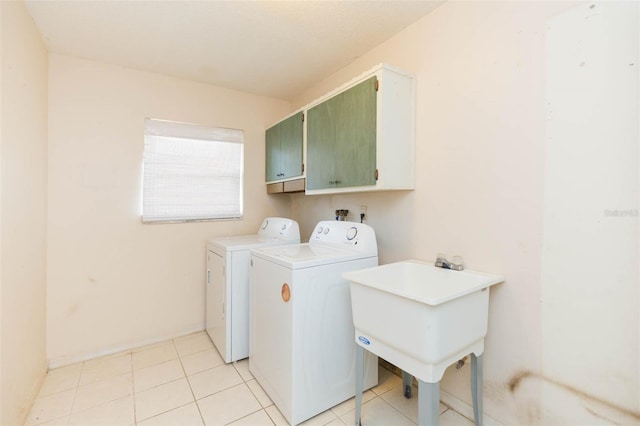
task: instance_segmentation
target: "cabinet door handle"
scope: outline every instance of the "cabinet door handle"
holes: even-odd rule
[[[329,181],[330,184],[335,185],[341,184],[341,181],[340,180],[336,180],[334,181]]]

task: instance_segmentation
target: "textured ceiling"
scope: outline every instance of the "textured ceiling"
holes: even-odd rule
[[[273,1],[169,1],[27,0],[26,4],[38,27],[49,50],[53,52],[155,72],[283,99],[290,99],[302,90],[352,62],[356,58],[416,21],[439,5],[443,1],[363,1]]]

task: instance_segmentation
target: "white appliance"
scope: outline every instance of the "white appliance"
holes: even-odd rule
[[[249,369],[290,424],[295,425],[355,395],[355,348],[349,282],[342,278],[343,272],[378,266],[377,247],[374,229],[365,224],[342,221],[322,221],[317,224],[308,243],[251,250],[251,312]],[[365,361],[365,389],[377,385],[377,357],[369,352]]]
[[[300,243],[299,225],[296,221],[284,218],[266,218],[262,223],[256,235],[250,235],[214,238],[207,242],[206,324],[206,330],[226,363],[249,357],[249,288],[250,248],[278,245]]]

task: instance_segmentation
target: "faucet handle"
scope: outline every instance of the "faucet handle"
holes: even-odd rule
[[[461,271],[463,270],[463,261],[461,256],[453,256],[451,261],[449,261],[444,253],[438,253],[435,265],[437,267],[454,270]]]
[[[446,254],[442,253],[438,253],[437,256],[435,264],[435,266],[440,267],[447,267],[444,265],[448,265],[449,263],[447,259]]]
[[[450,269],[461,271],[463,270],[463,261],[462,256],[453,256],[453,257],[450,263]]]

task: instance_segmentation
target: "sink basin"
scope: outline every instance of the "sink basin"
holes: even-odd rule
[[[466,270],[454,271],[436,267],[432,264],[415,260],[409,260],[345,273],[343,277],[350,281],[353,320],[356,332],[356,344],[376,354],[421,380],[428,383],[438,383],[447,367],[470,353],[480,356],[484,350],[484,341],[487,331],[489,296],[489,287],[504,281],[501,276]]]

